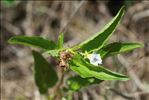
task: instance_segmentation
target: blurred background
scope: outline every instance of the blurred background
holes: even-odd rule
[[[108,58],[104,60],[104,66],[109,66],[108,68],[115,71],[128,75],[130,78],[130,80],[125,82],[115,81],[106,81],[100,84],[95,85],[85,88],[78,92],[72,93],[73,100],[149,100],[149,0],[91,0],[87,1],[77,0],[72,1],[68,0],[67,1],[55,0],[47,0],[42,1],[38,0],[33,1],[29,0],[1,0],[0,17],[0,36],[1,42],[0,46],[1,58],[0,62],[1,66],[1,100],[44,100],[44,97],[40,96],[37,88],[34,82],[33,73],[33,59],[31,53],[31,48],[23,46],[17,45],[10,45],[7,41],[10,37],[18,35],[24,35],[31,36],[36,35],[45,37],[56,41],[58,36],[59,32],[65,32],[65,46],[68,47],[72,46],[88,38],[98,31],[109,21],[114,17],[122,5],[126,5],[126,12],[122,21],[122,23],[116,30],[113,34],[109,41],[110,42],[120,41],[133,42],[139,42],[144,44],[144,48],[137,49],[128,53]]]

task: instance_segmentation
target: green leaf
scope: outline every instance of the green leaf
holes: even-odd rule
[[[41,37],[37,36],[27,37],[29,36],[17,36],[10,38],[8,41],[9,43],[14,44],[22,44],[23,45],[36,47],[48,50],[55,49],[56,47],[56,45],[53,41],[45,39]]]
[[[128,80],[128,77],[124,75],[111,71],[101,66],[95,66],[86,61],[80,54],[76,53],[75,55],[74,53],[74,56],[69,62],[70,69],[77,73],[79,75],[83,78],[87,78],[92,77],[102,80],[125,80],[123,81]]]
[[[62,33],[61,32],[58,38],[58,42],[57,45],[58,49],[59,49],[63,48],[64,38],[64,34]]]
[[[94,84],[98,84],[102,82],[104,80],[95,79],[97,78],[81,78],[80,76],[76,75],[77,76],[70,77],[67,81],[68,89],[73,91],[77,91],[84,87]]]
[[[50,88],[54,86],[58,80],[58,77],[55,71],[52,67],[51,64],[50,64],[45,60],[41,54],[35,51],[32,52],[33,54],[35,64],[34,71],[35,71],[34,75],[36,84],[37,85],[40,92],[40,93],[45,94],[48,90],[48,88]]]
[[[49,54],[54,57],[58,57],[61,50],[62,51],[64,49],[56,49],[52,50],[49,50],[43,53],[45,54]]]
[[[98,49],[96,53],[99,53],[101,56],[101,58],[105,58],[105,57],[114,55],[119,54],[121,53],[130,51],[137,48],[143,47],[143,45],[138,43],[130,43],[122,42],[124,43],[122,43],[116,42],[109,44],[105,46],[99,50]]]
[[[108,39],[114,31],[116,27],[119,23],[124,13],[124,6],[123,6],[114,18],[106,25],[105,26],[101,31],[97,33],[92,37],[80,44],[80,48],[81,48],[83,52],[86,51],[93,51],[95,49],[100,49]]]

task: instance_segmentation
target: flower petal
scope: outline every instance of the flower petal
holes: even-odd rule
[[[100,54],[92,53],[94,54],[90,54],[86,57],[89,59],[90,63],[96,66],[99,66],[97,65],[102,64],[102,60],[100,56]]]

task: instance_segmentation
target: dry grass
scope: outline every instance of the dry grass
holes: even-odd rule
[[[65,46],[71,46],[80,42],[91,36],[94,33],[100,30],[105,23],[109,21],[112,17],[108,8],[109,1],[99,1],[97,2],[81,1],[30,1],[22,2],[16,1],[16,4],[11,7],[8,7],[1,2],[1,18],[0,16],[1,24],[1,84],[2,82],[1,92],[2,100],[37,100],[44,99],[44,97],[40,96],[38,92],[37,88],[34,83],[33,74],[33,60],[31,54],[31,49],[27,47],[16,45],[8,45],[7,41],[11,36],[18,35],[26,35],[30,36],[34,35],[38,35],[49,38],[55,41],[60,31],[65,31]],[[105,66],[110,66],[109,68],[128,75],[131,77],[131,80],[124,82],[115,81],[107,82],[103,82],[102,84],[93,86],[83,89],[79,92],[73,94],[74,100],[128,100],[149,100],[149,61],[149,1],[143,1],[139,2],[135,1],[132,5],[128,7],[122,23],[114,33],[109,42],[120,41],[125,41],[142,42],[145,46],[144,48],[138,49],[128,53],[114,57],[107,58],[104,62]],[[112,6],[116,8],[116,4]]]

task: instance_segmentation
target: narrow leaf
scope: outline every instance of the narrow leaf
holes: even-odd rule
[[[64,34],[62,33],[61,32],[58,38],[58,42],[57,45],[58,49],[61,49],[63,47],[64,39]]]
[[[124,13],[124,7],[122,7],[115,17],[106,25],[105,26],[101,31],[97,33],[92,37],[80,44],[80,49],[81,47],[82,51],[93,51],[93,50],[98,48],[99,49],[101,48],[111,35],[114,31],[116,27],[119,23]]]
[[[32,52],[33,54],[35,65],[34,69],[35,73],[34,75],[36,84],[37,85],[40,92],[41,93],[43,94],[47,92],[48,90],[48,88],[50,88],[54,86],[58,80],[58,77],[55,71],[52,67],[51,64],[50,64],[45,60],[41,54],[35,51]]]
[[[23,45],[36,47],[48,50],[51,49],[49,50],[56,48],[56,45],[53,41],[45,39],[41,37],[37,36],[27,37],[29,36],[17,36],[10,38],[8,41],[9,43],[14,44],[22,44]]]
[[[114,55],[119,54],[121,53],[130,51],[134,49],[142,47],[144,45],[137,43],[128,43],[122,42],[124,43],[115,42],[110,44],[109,44],[105,46],[99,50],[97,50],[97,54],[98,52],[101,56],[101,58],[105,58],[105,57]]]
[[[111,71],[101,66],[95,66],[86,61],[81,55],[76,53],[72,59],[71,59],[69,63],[70,69],[77,73],[79,75],[83,78],[87,78],[92,77],[102,80],[125,80],[123,81],[128,80],[128,77],[124,75]]]
[[[98,84],[102,82],[103,81],[95,78],[81,78],[80,76],[76,75],[77,76],[70,77],[67,81],[68,89],[73,91],[77,91],[84,87],[94,84]]]

